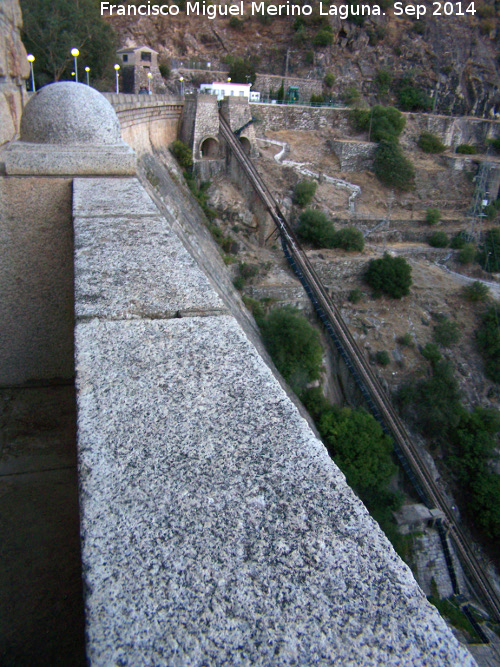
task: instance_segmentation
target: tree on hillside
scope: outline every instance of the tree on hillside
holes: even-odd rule
[[[375,105],[370,109],[364,109],[354,110],[351,114],[350,120],[355,130],[369,132],[369,139],[375,142],[379,142],[383,140],[396,142],[405,126],[406,120],[402,113],[397,109],[393,107],[387,107],[379,105]]]
[[[296,393],[301,396],[307,384],[320,378],[322,359],[322,349],[317,331],[311,325],[304,316],[294,309],[288,307],[273,309],[268,316],[259,322],[264,342],[278,370]]]
[[[403,257],[393,257],[386,253],[383,258],[371,260],[365,274],[365,280],[373,289],[376,295],[384,293],[394,298],[399,298],[409,294],[409,289],[412,284],[411,273],[411,267]]]
[[[335,239],[335,230],[332,222],[322,210],[308,208],[300,214],[297,230],[300,237],[304,240],[311,243],[319,248],[330,248],[334,247]]]
[[[376,149],[373,166],[374,172],[381,182],[390,187],[394,187],[402,191],[408,191],[414,189],[415,170],[410,160],[406,158],[401,148],[397,142],[392,140],[381,140]]]
[[[254,66],[251,62],[247,61],[240,57],[236,57],[232,62],[230,66],[230,70],[228,75],[231,79],[231,83],[241,83],[245,84],[247,83],[254,84],[256,79],[256,71]]]
[[[70,53],[72,48],[78,48],[80,52],[81,73],[79,77],[82,81],[83,67],[90,67],[92,79],[101,78],[107,66],[111,64],[117,43],[113,28],[104,21],[100,15],[98,3],[92,0],[20,0],[23,17],[23,25],[22,38],[27,49],[36,56],[37,78],[41,85],[64,78],[70,79],[73,66],[73,58]]]
[[[396,471],[396,467],[390,458],[393,447],[391,439],[383,433],[381,426],[370,414],[363,410],[354,410],[347,408],[331,407],[323,412],[318,423],[318,427],[331,455],[345,474],[349,485],[354,487],[362,496],[375,494],[381,491]]]

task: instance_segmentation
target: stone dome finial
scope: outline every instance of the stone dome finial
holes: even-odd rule
[[[62,82],[45,86],[30,99],[23,112],[20,131],[21,141],[30,143],[67,145],[72,144],[114,145],[122,143],[118,118],[112,106],[103,95],[89,86],[74,82]]]

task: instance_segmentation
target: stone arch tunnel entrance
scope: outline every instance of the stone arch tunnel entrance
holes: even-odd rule
[[[211,137],[208,137],[202,141],[200,148],[201,157],[205,159],[218,159],[219,155],[219,144],[217,140]]]
[[[242,147],[245,153],[245,154],[250,155],[251,151],[251,144],[248,138],[244,137],[240,137],[239,140]]]

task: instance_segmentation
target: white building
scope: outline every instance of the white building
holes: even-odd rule
[[[251,84],[246,84],[223,82],[215,82],[211,84],[200,84],[200,93],[216,95],[218,100],[220,100],[227,96],[245,97],[249,99],[251,94],[250,92]]]

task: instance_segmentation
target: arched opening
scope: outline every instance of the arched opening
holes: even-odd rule
[[[251,148],[251,144],[247,137],[240,137],[239,141],[245,153],[245,154],[250,155]]]
[[[219,156],[219,145],[217,140],[211,137],[209,137],[202,141],[200,148],[201,157],[205,159],[217,159]]]

